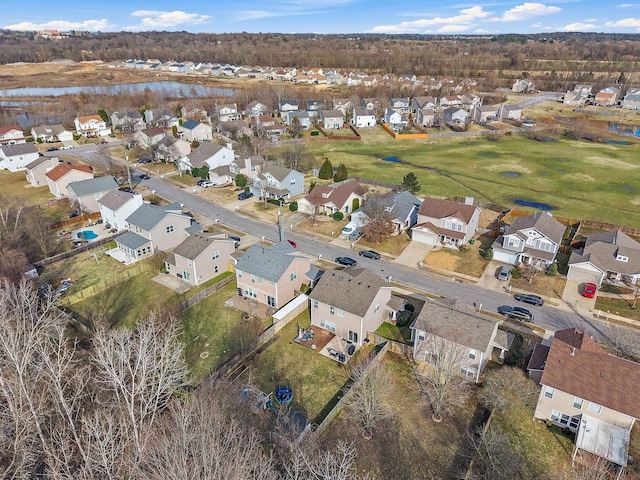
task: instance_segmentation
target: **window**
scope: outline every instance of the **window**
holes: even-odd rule
[[[251,275],[250,280],[251,278],[251,283],[256,283],[256,281],[257,277],[255,275]]]
[[[172,225],[170,225],[166,227],[166,233],[168,234],[174,232],[174,226]]]
[[[353,342],[354,343],[358,343],[358,335],[356,332],[350,331],[349,330],[348,337],[349,341]]]
[[[560,417],[560,412],[556,410],[552,410],[552,412],[550,418],[553,421],[558,421]]]
[[[190,280],[190,276],[189,272],[185,271],[183,271],[183,278],[188,281]]]
[[[335,307],[330,305],[329,310],[330,315],[335,315]]]
[[[577,417],[571,417],[569,424],[569,427],[573,429],[577,429],[579,425],[580,421],[581,420]]]
[[[237,271],[237,274],[238,278],[242,279],[243,277],[242,271]]]
[[[294,281],[297,277],[297,272],[292,272],[290,275],[290,281]]]
[[[578,397],[575,397],[573,403],[573,407],[577,409],[581,409],[583,404],[583,402],[584,400]]]
[[[520,243],[519,239],[518,239],[514,237],[510,237],[509,236],[507,245],[510,247],[515,247],[515,248],[519,247]]]
[[[193,262],[192,260],[188,260],[188,265],[189,267],[193,267]]]
[[[588,408],[589,411],[600,415],[602,407],[600,405],[593,402],[590,402]]]
[[[337,309],[337,315],[340,317],[344,317],[344,310],[340,309]]]
[[[327,321],[321,318],[320,321],[320,325],[321,327],[334,333],[336,332],[336,327],[335,323]]]
[[[215,265],[214,268],[214,274],[218,274],[219,273],[219,269],[218,265]]]
[[[250,287],[245,287],[245,295],[249,297],[257,298],[257,294],[256,290]]]
[[[272,307],[276,307],[275,298],[271,296],[267,296],[267,302],[268,306]]]
[[[319,304],[318,300],[313,300],[313,307],[314,309],[318,309],[319,308]]]
[[[418,331],[418,338],[420,341],[424,341],[426,337],[425,334],[426,333],[422,331]]]
[[[212,252],[211,259],[214,260],[218,259],[220,257],[220,253],[219,250],[215,250],[217,251]]]
[[[257,277],[257,282],[258,284],[262,284],[263,283],[263,279],[261,277]]]
[[[616,259],[617,260],[623,262],[628,262],[628,256],[618,255]]]
[[[374,308],[374,313],[377,313],[379,311],[380,307],[379,303],[378,305],[377,303],[376,306]]]
[[[476,372],[476,371],[474,368],[470,367],[462,367],[460,373],[466,376],[473,377],[475,376]]]
[[[555,389],[551,387],[547,386],[545,388],[545,394],[544,392],[545,397],[549,398],[553,398],[555,391]]]
[[[475,350],[470,350],[468,355],[469,359],[475,360],[474,359],[476,358],[476,354]]]

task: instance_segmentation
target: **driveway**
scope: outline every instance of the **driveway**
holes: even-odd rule
[[[562,301],[560,306],[580,314],[589,315],[594,310],[596,299],[594,298],[589,299],[582,296],[581,293],[584,288],[584,283],[577,280],[569,280],[568,278],[562,296]]]
[[[396,263],[414,268],[418,267],[418,262],[422,262],[433,249],[433,246],[423,243],[415,241],[412,241],[395,260]]]
[[[504,292],[509,285],[509,281],[504,281],[498,280],[496,272],[499,267],[507,264],[496,261],[490,261],[480,278],[477,284],[482,287],[496,291]]]

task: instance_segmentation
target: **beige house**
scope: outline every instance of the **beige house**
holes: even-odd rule
[[[236,263],[235,268],[238,293],[275,309],[280,308],[295,297],[300,290],[302,284],[310,284],[312,268],[309,258],[299,255],[288,242],[281,242],[270,246],[256,244],[252,245]]]
[[[348,214],[360,207],[364,202],[367,190],[366,187],[361,186],[355,179],[351,179],[337,184],[327,186],[323,185],[316,185],[312,191],[302,199],[298,200],[298,211],[310,215],[317,213],[323,213],[330,215],[339,211],[345,214]]]
[[[412,229],[412,240],[434,246],[441,244],[448,247],[456,248],[467,243],[474,235],[478,227],[480,215],[480,209],[473,205],[473,197],[468,197],[465,203],[456,202],[444,199],[430,198],[425,199],[419,209],[417,223]]]
[[[105,136],[111,132],[107,127],[105,121],[98,115],[88,115],[86,116],[77,116],[74,120],[74,124],[77,134],[83,137],[90,137]]]
[[[410,327],[414,344],[413,359],[418,362],[431,363],[434,356],[442,355],[445,349],[449,359],[459,365],[461,373],[473,378],[476,383],[480,382],[480,377],[489,360],[502,363],[514,337],[499,329],[502,321],[479,313],[472,306],[455,299],[443,299],[436,301],[430,301],[426,303]]]
[[[179,133],[182,138],[190,142],[196,141],[201,142],[205,140],[212,140],[213,136],[213,133],[211,125],[193,120],[188,120],[179,127]]]
[[[50,157],[42,156],[32,162],[26,166],[26,181],[34,187],[38,187],[48,185],[47,180],[46,173],[58,166],[60,163],[59,157]]]
[[[167,273],[178,277],[194,286],[199,285],[227,270],[230,256],[235,250],[235,241],[230,239],[223,233],[192,233],[165,258],[165,265]]]
[[[374,332],[384,321],[390,320],[395,312],[390,306],[392,294],[391,286],[382,278],[373,272],[364,268],[346,268],[342,270],[329,270],[324,273],[309,296],[311,303],[311,324],[332,332],[338,337],[351,342],[360,347],[368,332]]]
[[[101,209],[98,202],[107,192],[118,190],[118,185],[114,177],[110,176],[105,176],[72,182],[67,185],[67,194],[71,207],[78,209],[80,213],[90,213],[97,212]]]
[[[55,157],[56,166],[48,171],[44,174],[45,180],[50,192],[57,198],[69,197],[68,188],[70,183],[86,180],[93,179],[94,175],[91,167],[84,165],[72,165],[65,163],[60,163]]]

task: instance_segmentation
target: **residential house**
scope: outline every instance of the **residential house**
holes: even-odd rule
[[[371,217],[380,217],[379,209],[383,209],[391,225],[391,235],[397,235],[403,233],[412,227],[417,223],[418,217],[417,212],[422,202],[408,191],[403,191],[399,193],[390,193],[384,196],[371,198],[359,209],[351,214],[351,220],[363,225],[369,223]]]
[[[104,194],[98,201],[99,209],[103,222],[108,225],[112,229],[116,229],[118,232],[126,230],[127,226],[126,219],[144,203],[141,194],[134,194],[129,192],[118,190],[113,190]]]
[[[273,165],[267,165],[254,179],[250,189],[253,194],[265,198],[277,198],[290,199],[303,193],[305,188],[304,181],[304,174],[292,169]]]
[[[330,270],[325,272],[319,280],[309,296],[311,304],[311,325],[327,330],[343,340],[348,341],[358,346],[362,345],[369,332],[373,332],[384,322],[390,319],[393,313],[388,306],[392,298],[392,289],[387,281],[368,269],[356,267],[350,267],[342,270]]]
[[[518,104],[500,104],[498,111],[498,117],[502,120],[520,120],[522,116],[522,107]]]
[[[521,262],[544,268],[548,267],[554,260],[566,230],[565,226],[556,220],[547,212],[538,212],[533,214],[517,217],[502,235],[498,236],[492,247],[494,252],[493,259],[498,261],[515,265]]]
[[[223,135],[229,137],[236,139],[240,139],[244,136],[252,136],[254,132],[249,125],[242,119],[238,120],[219,122],[217,126],[216,125],[216,130]]]
[[[341,85],[345,83],[346,79],[344,75],[343,75],[339,72],[333,71],[331,71],[325,74],[326,78],[328,84],[333,85]]]
[[[613,86],[611,86],[601,90],[595,95],[594,102],[595,105],[608,106],[612,106],[616,104],[618,100],[618,96],[620,92],[618,88]]]
[[[512,92],[519,93],[526,93],[531,92],[535,90],[535,85],[531,80],[525,79],[517,79],[512,86]]]
[[[235,241],[226,237],[225,233],[192,233],[167,256],[164,262],[167,273],[178,277],[194,286],[200,285],[215,277],[228,269],[230,255],[235,251]]]
[[[361,100],[360,107],[367,110],[371,110],[377,113],[380,111],[381,107],[381,103],[380,99],[371,97],[367,97],[369,98],[364,98]]]
[[[122,112],[113,112],[110,117],[111,123],[113,128],[123,132],[131,133],[144,128],[145,126],[145,122],[141,114],[137,110]]]
[[[175,126],[178,127],[179,125],[179,119],[172,113],[170,109],[166,108],[159,108],[157,109],[149,109],[145,110],[144,115],[145,120],[147,124],[164,128],[171,128]]]
[[[352,111],[353,107],[353,103],[350,99],[340,98],[336,98],[332,100],[333,110],[339,110],[345,117],[348,113]]]
[[[409,120],[407,116],[399,111],[390,108],[386,108],[384,115],[384,121],[392,130],[396,131],[406,129],[409,123]]]
[[[46,173],[58,166],[60,163],[59,157],[51,157],[41,156],[26,166],[26,181],[34,187],[38,187],[47,185],[47,180]]]
[[[265,162],[264,158],[259,155],[255,155],[241,160],[235,160],[228,165],[222,165],[214,168],[209,171],[209,180],[215,185],[228,185],[234,182],[238,174],[242,174],[247,178],[249,183],[252,183],[254,178],[259,174],[263,167]]]
[[[474,108],[482,105],[482,97],[472,93],[466,93],[459,96],[462,103],[462,107],[470,112]]]
[[[400,97],[396,98],[391,98],[389,101],[389,108],[390,108],[403,114],[407,115],[411,113],[411,103],[409,97]]]
[[[75,129],[77,134],[83,137],[91,137],[106,136],[110,133],[110,129],[107,128],[106,123],[99,115],[89,115],[87,116],[76,116],[74,120]]]
[[[539,385],[545,368],[550,346],[540,343],[536,343],[527,366],[527,372],[529,377]]]
[[[33,143],[10,143],[0,145],[0,170],[8,170],[11,172],[26,170],[27,165],[38,159],[39,155],[37,148]]]
[[[328,215],[332,215],[338,211],[347,214],[358,209],[364,202],[367,189],[359,184],[356,179],[351,179],[332,185],[324,185],[316,184],[312,191],[303,198],[298,201],[298,211],[310,215],[322,213]]]
[[[173,163],[177,159],[187,156],[191,153],[191,144],[183,139],[175,137],[171,135],[166,135],[157,143],[157,147],[155,151],[155,155],[156,159],[163,160],[169,163]]]
[[[548,353],[540,382],[541,389],[534,414],[535,418],[552,423],[576,433],[573,459],[583,451],[587,451],[623,468],[627,465],[630,433],[640,414],[640,396],[636,395],[640,388],[640,364],[609,354],[588,335],[575,328],[555,331]]]
[[[494,106],[485,105],[481,105],[473,108],[472,113],[472,120],[476,123],[486,123],[493,122],[498,120],[498,109]]]
[[[415,121],[416,125],[423,127],[433,127],[436,123],[436,116],[435,111],[431,108],[424,108],[417,110]]]
[[[303,284],[309,284],[310,278],[306,275],[311,273],[312,267],[309,258],[298,254],[288,242],[282,242],[269,246],[254,243],[237,262],[234,268],[235,269],[238,294],[277,310],[297,296]]]
[[[50,192],[58,199],[69,196],[68,187],[71,183],[80,181],[93,179],[94,175],[91,167],[86,165],[73,165],[66,163],[60,163],[56,157],[56,166],[45,172],[44,176]]]
[[[285,118],[286,118],[285,122],[287,126],[291,127],[293,120],[297,119],[303,129],[308,130],[311,126],[311,119],[308,112],[304,111],[290,111],[286,113]]]
[[[6,145],[17,144],[26,142],[23,129],[17,125],[10,126],[0,126],[0,145]]]
[[[308,100],[306,109],[310,118],[314,119],[320,116],[320,111],[326,109],[324,100]]]
[[[159,143],[167,134],[165,129],[161,127],[149,127],[137,131],[133,134],[132,138],[141,149],[146,150],[156,151]]]
[[[456,202],[444,199],[432,198],[425,199],[419,209],[417,223],[411,230],[412,234],[412,240],[434,246],[441,244],[448,247],[456,248],[467,243],[475,234],[479,224],[480,209],[473,205],[473,197],[467,197],[465,203]]]
[[[344,113],[340,110],[322,110],[320,117],[323,129],[341,129],[344,124]]]
[[[469,117],[469,112],[460,107],[455,106],[451,106],[444,109],[443,114],[443,122],[457,125],[466,124],[467,120]]]
[[[640,110],[640,88],[630,88],[624,98],[622,102],[622,108],[626,109],[635,110]]]
[[[228,146],[224,146],[209,142],[203,142],[201,145],[185,157],[181,157],[178,161],[178,168],[182,171],[189,171],[194,168],[201,168],[206,165],[209,170],[224,165],[228,165],[235,160],[235,156],[234,151]]]
[[[180,110],[182,120],[186,123],[189,120],[193,120],[199,122],[209,122],[208,112],[204,109],[195,106],[191,108],[184,106]]]
[[[358,128],[368,128],[375,127],[376,123],[376,115],[375,110],[369,110],[362,108],[354,108],[352,113],[351,124]]]
[[[586,97],[588,97],[592,95],[592,87],[591,85],[583,84],[578,84],[574,87],[573,91],[582,95]]]
[[[567,91],[563,99],[563,104],[570,105],[585,105],[588,100],[588,96],[575,91]]]
[[[637,284],[640,279],[640,244],[622,231],[618,230],[592,234],[588,236],[582,249],[572,251],[569,261],[568,280],[574,280],[580,282],[591,282],[600,285],[605,281],[613,283],[621,282],[631,285]]]
[[[111,191],[118,190],[118,185],[114,177],[110,176],[102,176],[89,179],[76,181],[72,182],[67,185],[67,194],[71,207],[77,209],[82,213],[92,213],[100,211],[98,201],[107,193]]]
[[[410,327],[413,345],[413,357],[416,362],[430,364],[444,356],[455,365],[459,367],[462,374],[473,378],[476,383],[480,383],[480,377],[487,364],[491,360],[502,363],[513,339],[513,335],[509,335],[503,331],[499,330],[502,320],[480,314],[475,308],[456,299],[446,299],[427,301]]]
[[[109,251],[110,255],[124,263],[132,263],[154,254],[156,250],[167,251],[176,247],[192,233],[202,231],[202,229],[193,218],[182,213],[182,207],[177,203],[161,206],[144,203],[125,219],[127,231],[116,238],[117,249]]]
[[[435,110],[438,106],[436,97],[430,96],[418,96],[412,98],[410,106],[412,113],[416,113],[422,109],[430,109]]]
[[[445,109],[449,107],[462,107],[462,101],[458,95],[447,95],[449,96],[444,96],[440,98],[440,107],[441,109]]]
[[[246,116],[250,118],[254,118],[263,115],[267,114],[269,112],[269,108],[264,104],[254,100],[247,105],[246,112]]]
[[[73,133],[68,131],[60,124],[55,124],[53,125],[45,125],[33,127],[31,130],[31,134],[34,140],[34,141],[49,142],[65,142],[73,140]]]
[[[278,137],[284,133],[286,129],[283,123],[282,123],[277,119],[269,115],[262,115],[254,119],[254,124],[256,131],[259,136],[265,136],[275,141]]]
[[[215,106],[215,116],[219,122],[223,122],[240,120],[243,116],[238,111],[236,102],[231,104],[224,104]]]
[[[212,140],[213,136],[211,125],[194,120],[188,120],[179,127],[179,132],[180,137],[190,142],[196,141],[201,142],[207,140]]]
[[[278,106],[278,110],[282,116],[283,115],[287,113],[285,112],[293,111],[297,111],[299,110],[298,103],[296,100],[283,100],[279,102]]]

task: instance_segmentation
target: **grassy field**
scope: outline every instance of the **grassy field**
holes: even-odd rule
[[[640,145],[636,142],[629,146],[599,144],[585,141],[576,141],[560,137],[556,142],[542,142],[515,135],[490,138],[459,138],[393,141],[377,128],[372,131],[362,131],[363,142],[327,141],[307,144],[309,151],[319,159],[329,158],[334,165],[344,162],[351,176],[359,176],[401,184],[403,176],[412,170],[418,177],[422,185],[420,194],[446,197],[471,195],[480,200],[512,207],[515,199],[546,203],[555,207],[557,215],[577,219],[592,219],[624,225],[637,225],[640,221],[640,185],[637,180],[640,167]],[[382,157],[397,156],[402,163],[384,162]]]
[[[10,172],[6,170],[0,170],[0,185],[2,185],[0,196],[4,197],[3,205],[13,204],[25,207],[34,205],[45,204],[50,200],[54,198],[46,186],[34,188],[26,182],[25,172]]]

